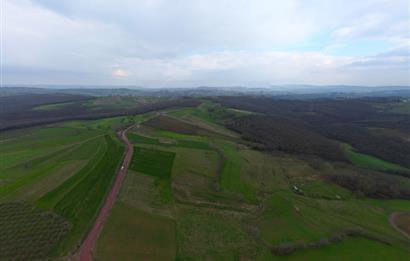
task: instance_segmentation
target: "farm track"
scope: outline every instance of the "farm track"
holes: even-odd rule
[[[122,164],[118,172],[115,180],[111,190],[106,199],[100,211],[92,228],[83,242],[80,248],[78,256],[78,260],[83,261],[89,261],[93,260],[93,252],[97,240],[107,219],[112,208],[114,204],[128,169],[129,164],[132,158],[133,152],[133,146],[128,139],[127,134],[128,130],[134,127],[133,125],[119,132],[120,139],[127,145],[125,156]]]
[[[405,231],[401,229],[401,228],[397,226],[395,222],[398,215],[402,214],[404,212],[396,212],[392,213],[389,217],[389,222],[392,227],[403,235],[408,239],[410,239],[410,235]]]

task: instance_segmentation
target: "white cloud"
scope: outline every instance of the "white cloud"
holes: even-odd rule
[[[182,0],[168,1],[162,0],[119,1],[83,0],[4,0],[3,28],[5,83],[50,83],[129,84],[153,86],[232,85],[246,85],[257,86],[281,83],[342,84],[408,84],[408,36],[409,17],[407,0],[388,1],[384,0],[345,1],[297,0],[280,1],[262,0],[249,1],[241,0],[208,0],[186,1]],[[386,40],[397,46],[406,46],[401,51],[402,55],[386,52],[379,56],[333,56],[331,50],[344,48],[351,39]],[[312,44],[321,47],[311,52],[305,48]]]
[[[112,72],[113,76],[120,78],[123,78],[128,76],[128,72],[125,71],[125,70],[118,68],[116,69]]]

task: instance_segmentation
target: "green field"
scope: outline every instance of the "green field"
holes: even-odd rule
[[[72,228],[69,233],[65,238],[61,246],[63,252],[70,250],[84,235],[88,228],[92,226],[95,216],[102,203],[102,200],[109,191],[121,159],[123,151],[123,147],[116,143],[111,136],[105,136],[105,143],[106,147],[101,156],[90,164],[86,165],[83,169],[60,186],[47,194],[38,201],[38,206],[45,207],[52,207],[55,212],[68,219],[72,224]]]
[[[383,160],[367,154],[360,153],[356,151],[350,146],[345,146],[345,151],[348,158],[352,163],[360,167],[384,171],[393,171],[410,173],[410,170],[401,166],[400,165],[389,162]]]
[[[134,147],[134,154],[130,165],[130,169],[146,174],[161,178],[167,179],[170,178],[171,173],[175,154],[170,152],[152,149],[138,147]]]
[[[395,211],[410,211],[410,201],[396,199],[392,200],[372,199],[334,183],[327,176],[337,171],[354,174],[363,168],[385,171],[404,171],[402,167],[358,152],[346,145],[345,152],[351,162],[335,162],[283,153],[271,153],[255,149],[252,145],[221,125],[230,115],[243,116],[250,112],[225,108],[207,100],[196,108],[172,109],[159,113],[172,115],[166,124],[172,124],[172,117],[185,121],[204,131],[192,136],[143,125],[143,121],[157,117],[157,113],[83,121],[74,121],[7,132],[0,139],[0,211],[7,214],[0,218],[0,238],[9,245],[28,245],[21,253],[22,259],[32,260],[37,257],[68,258],[75,253],[94,221],[103,201],[110,189],[124,153],[124,146],[116,135],[116,131],[132,124],[137,124],[129,133],[129,139],[134,145],[134,154],[117,200],[93,252],[97,260],[324,260],[406,260],[410,258],[409,241],[388,223],[389,215]],[[352,230],[357,234],[317,247],[297,248],[288,255],[278,256],[273,250],[284,246],[312,245],[332,238]],[[118,102],[131,103],[131,98],[119,101],[104,98],[95,100],[108,107]],[[9,247],[5,251],[0,243],[0,260],[15,254]],[[402,189],[410,186],[405,177],[394,176]],[[39,226],[33,224],[33,220],[39,220]]]
[[[176,227],[176,237],[177,259],[190,260],[200,256],[210,260],[237,260],[243,258],[250,258],[254,260],[304,260],[304,252],[309,260],[321,260],[349,248],[354,243],[358,258],[370,258],[377,256],[393,260],[410,256],[409,252],[405,250],[406,241],[387,224],[388,214],[397,209],[410,207],[408,201],[401,201],[397,204],[379,200],[370,201],[358,199],[348,190],[318,178],[322,173],[332,171],[334,167],[325,161],[321,163],[322,167],[318,169],[313,168],[305,161],[287,156],[272,156],[215,136],[189,135],[154,129],[136,129],[131,137],[143,152],[139,151],[135,155],[140,161],[140,170],[135,163],[133,170],[140,173],[131,172],[126,180],[120,197],[121,207],[125,213],[131,213],[135,209],[174,220]],[[284,243],[304,242],[313,243],[350,229],[361,229],[373,237],[386,239],[394,245],[388,246],[376,240],[361,238],[351,238],[316,249],[299,250],[288,256],[276,256],[271,254],[271,248]],[[216,121],[205,115],[206,110],[202,107],[197,110],[193,109],[174,110],[170,112],[174,117],[182,117],[185,121],[193,116],[205,120],[200,124],[209,124],[210,129]],[[168,195],[174,199],[163,201],[162,188],[158,182],[160,174],[167,172],[171,169],[168,179],[172,188]],[[132,231],[121,232],[125,235],[116,235],[114,228],[110,225],[100,246],[107,240],[130,238]],[[157,164],[170,156],[161,156],[165,152],[174,154],[172,169],[166,164]],[[121,253],[120,246],[113,244],[115,249],[111,249],[112,253]],[[117,214],[111,222],[115,223],[120,222],[121,218]],[[200,146],[181,146],[181,140],[188,143]],[[298,194],[293,189],[295,185],[303,191]],[[163,229],[164,235],[170,235],[167,229]],[[341,259],[349,256],[341,253]],[[100,257],[105,252],[100,248]],[[262,204],[264,210],[258,210]]]
[[[143,116],[129,116],[90,121],[74,121],[46,126],[3,133],[0,148],[2,156],[0,167],[0,201],[5,203],[19,201],[24,201],[36,211],[46,211],[52,213],[69,225],[69,229],[64,232],[64,236],[58,240],[50,241],[49,249],[46,256],[63,256],[72,253],[77,247],[94,221],[97,212],[110,188],[123,155],[124,147],[115,135],[116,130],[143,119]],[[23,242],[30,237],[24,234],[17,234],[17,239]]]
[[[323,247],[319,249],[310,249],[302,251],[298,251],[292,255],[279,258],[276,260],[324,260],[335,261],[352,260],[356,261],[367,260],[395,260],[399,261],[408,259],[409,255],[407,251],[389,246],[384,244],[359,237],[360,238],[350,238],[338,243]]]
[[[79,101],[58,103],[41,105],[33,108],[33,110],[38,111],[45,111],[62,109],[62,108],[70,106],[81,106],[85,108],[91,108],[92,110],[107,109],[128,109],[135,108],[140,105],[148,104],[159,100],[154,98],[143,98],[127,96],[109,96],[105,97],[96,97],[91,99]]]
[[[96,258],[99,260],[173,260],[176,254],[175,221],[169,218],[144,212],[126,204],[121,202],[117,202],[111,213],[98,242],[96,250]]]

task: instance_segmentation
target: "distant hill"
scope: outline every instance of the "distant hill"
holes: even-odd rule
[[[20,94],[53,94],[60,93],[77,95],[98,96],[135,96],[170,97],[193,96],[240,96],[244,95],[265,96],[269,96],[282,98],[301,99],[330,98],[348,98],[371,97],[410,97],[410,86],[380,86],[376,87],[339,85],[331,86],[299,85],[277,85],[268,87],[254,88],[238,86],[230,87],[210,87],[204,86],[188,88],[151,88],[127,86],[126,87],[104,86],[36,86],[19,86],[7,86],[0,89],[0,96],[6,96]]]

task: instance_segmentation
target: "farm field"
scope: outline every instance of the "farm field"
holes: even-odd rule
[[[298,120],[269,117],[270,124],[276,124],[275,131],[264,133],[266,126],[258,126],[266,116],[259,110],[238,106],[224,106],[212,99],[201,99],[198,107],[164,109],[141,114],[82,121],[69,121],[3,132],[0,141],[0,208],[6,214],[0,217],[0,231],[6,243],[0,252],[6,258],[15,255],[14,248],[26,244],[30,246],[20,255],[26,259],[49,257],[53,259],[73,257],[92,226],[119,169],[125,150],[116,133],[127,126],[134,125],[127,134],[133,144],[134,153],[119,195],[98,239],[93,254],[98,260],[194,260],[200,257],[207,260],[404,260],[410,258],[409,240],[388,224],[391,213],[410,211],[410,181],[402,173],[407,167],[382,157],[384,152],[363,153],[346,146],[348,142],[325,136],[313,128],[304,130],[308,137],[316,139],[309,148],[280,140],[276,137],[291,137],[298,128],[307,127]],[[323,157],[315,149],[330,144],[333,157]],[[93,101],[102,102],[97,106],[114,106],[118,101],[104,97]],[[47,244],[43,244],[26,243],[37,239],[48,238]],[[395,133],[391,132],[391,147],[397,146]],[[53,110],[46,105],[37,110]],[[9,221],[12,216],[20,216],[14,221]],[[400,227],[408,221],[400,219]],[[132,104],[132,98],[123,100]]]
[[[245,258],[256,260],[307,260],[321,260],[340,253],[340,261],[349,256],[348,249],[353,249],[357,260],[375,258],[397,260],[410,257],[410,253],[407,249],[408,242],[388,224],[388,215],[393,211],[409,209],[410,205],[407,201],[395,204],[380,200],[368,201],[357,196],[346,188],[330,182],[325,178],[324,173],[336,171],[338,167],[327,161],[320,161],[313,167],[309,162],[287,154],[271,155],[250,148],[248,143],[232,136],[228,139],[223,131],[206,132],[202,130],[212,130],[224,113],[206,116],[202,108],[173,110],[168,113],[173,116],[162,123],[168,112],[155,117],[146,126],[144,122],[129,135],[138,151],[134,156],[135,162],[140,161],[128,174],[116,207],[123,209],[124,213],[131,213],[137,210],[171,220],[175,223],[175,232],[163,229],[163,235],[170,239],[173,232],[176,236],[176,259],[187,260],[200,256],[212,260],[234,260]],[[117,212],[110,219],[98,244],[97,253],[101,258],[117,254],[126,258],[129,250],[136,254],[140,250],[127,247],[122,250],[121,244],[129,245],[132,239],[137,246],[140,239],[133,238],[133,231],[124,229],[117,233],[116,228],[123,219]],[[199,121],[196,127],[202,129],[188,132],[185,123],[194,124]],[[315,246],[328,238],[340,238],[319,248]],[[188,143],[199,142],[200,146],[182,146],[181,139]],[[163,180],[168,181],[171,190],[164,193]],[[159,238],[152,248],[160,250],[163,246]],[[171,173],[167,160],[174,154]],[[110,248],[102,248],[109,242],[117,242]],[[291,248],[290,254],[274,254]],[[180,121],[171,128],[172,120]],[[301,247],[298,242],[304,242],[308,247]],[[151,258],[155,261],[156,255],[152,254]],[[182,126],[180,132],[176,126]],[[153,217],[152,224],[156,222]]]
[[[171,260],[175,257],[176,253],[175,223],[172,219],[144,212],[122,202],[118,202],[112,212],[103,232],[96,248],[96,259],[101,260]]]
[[[41,257],[68,255],[73,253],[92,224],[104,198],[108,192],[123,154],[123,145],[115,136],[116,130],[132,123],[140,121],[144,116],[129,116],[92,121],[74,121],[27,129],[6,132],[1,137],[0,150],[2,156],[0,166],[0,202],[1,206],[7,206],[15,202],[25,202],[22,206],[23,210],[19,210],[19,206],[10,209],[9,215],[13,216],[13,211],[26,211],[27,218],[47,215],[51,217],[56,216],[56,221],[50,220],[50,225],[38,223],[40,229],[49,226],[50,232],[39,233],[38,237],[50,238],[49,244],[44,245],[42,249],[33,245],[33,253],[28,253],[25,257],[29,259],[34,258],[37,254]],[[33,224],[22,220],[18,226],[14,225],[7,230],[10,243],[6,243],[4,247],[12,247],[13,242],[27,242],[23,240],[35,240],[34,230],[28,230]],[[11,257],[13,253],[6,251],[1,251],[6,259]],[[26,234],[17,232],[27,230]],[[62,224],[59,230],[58,221]]]

